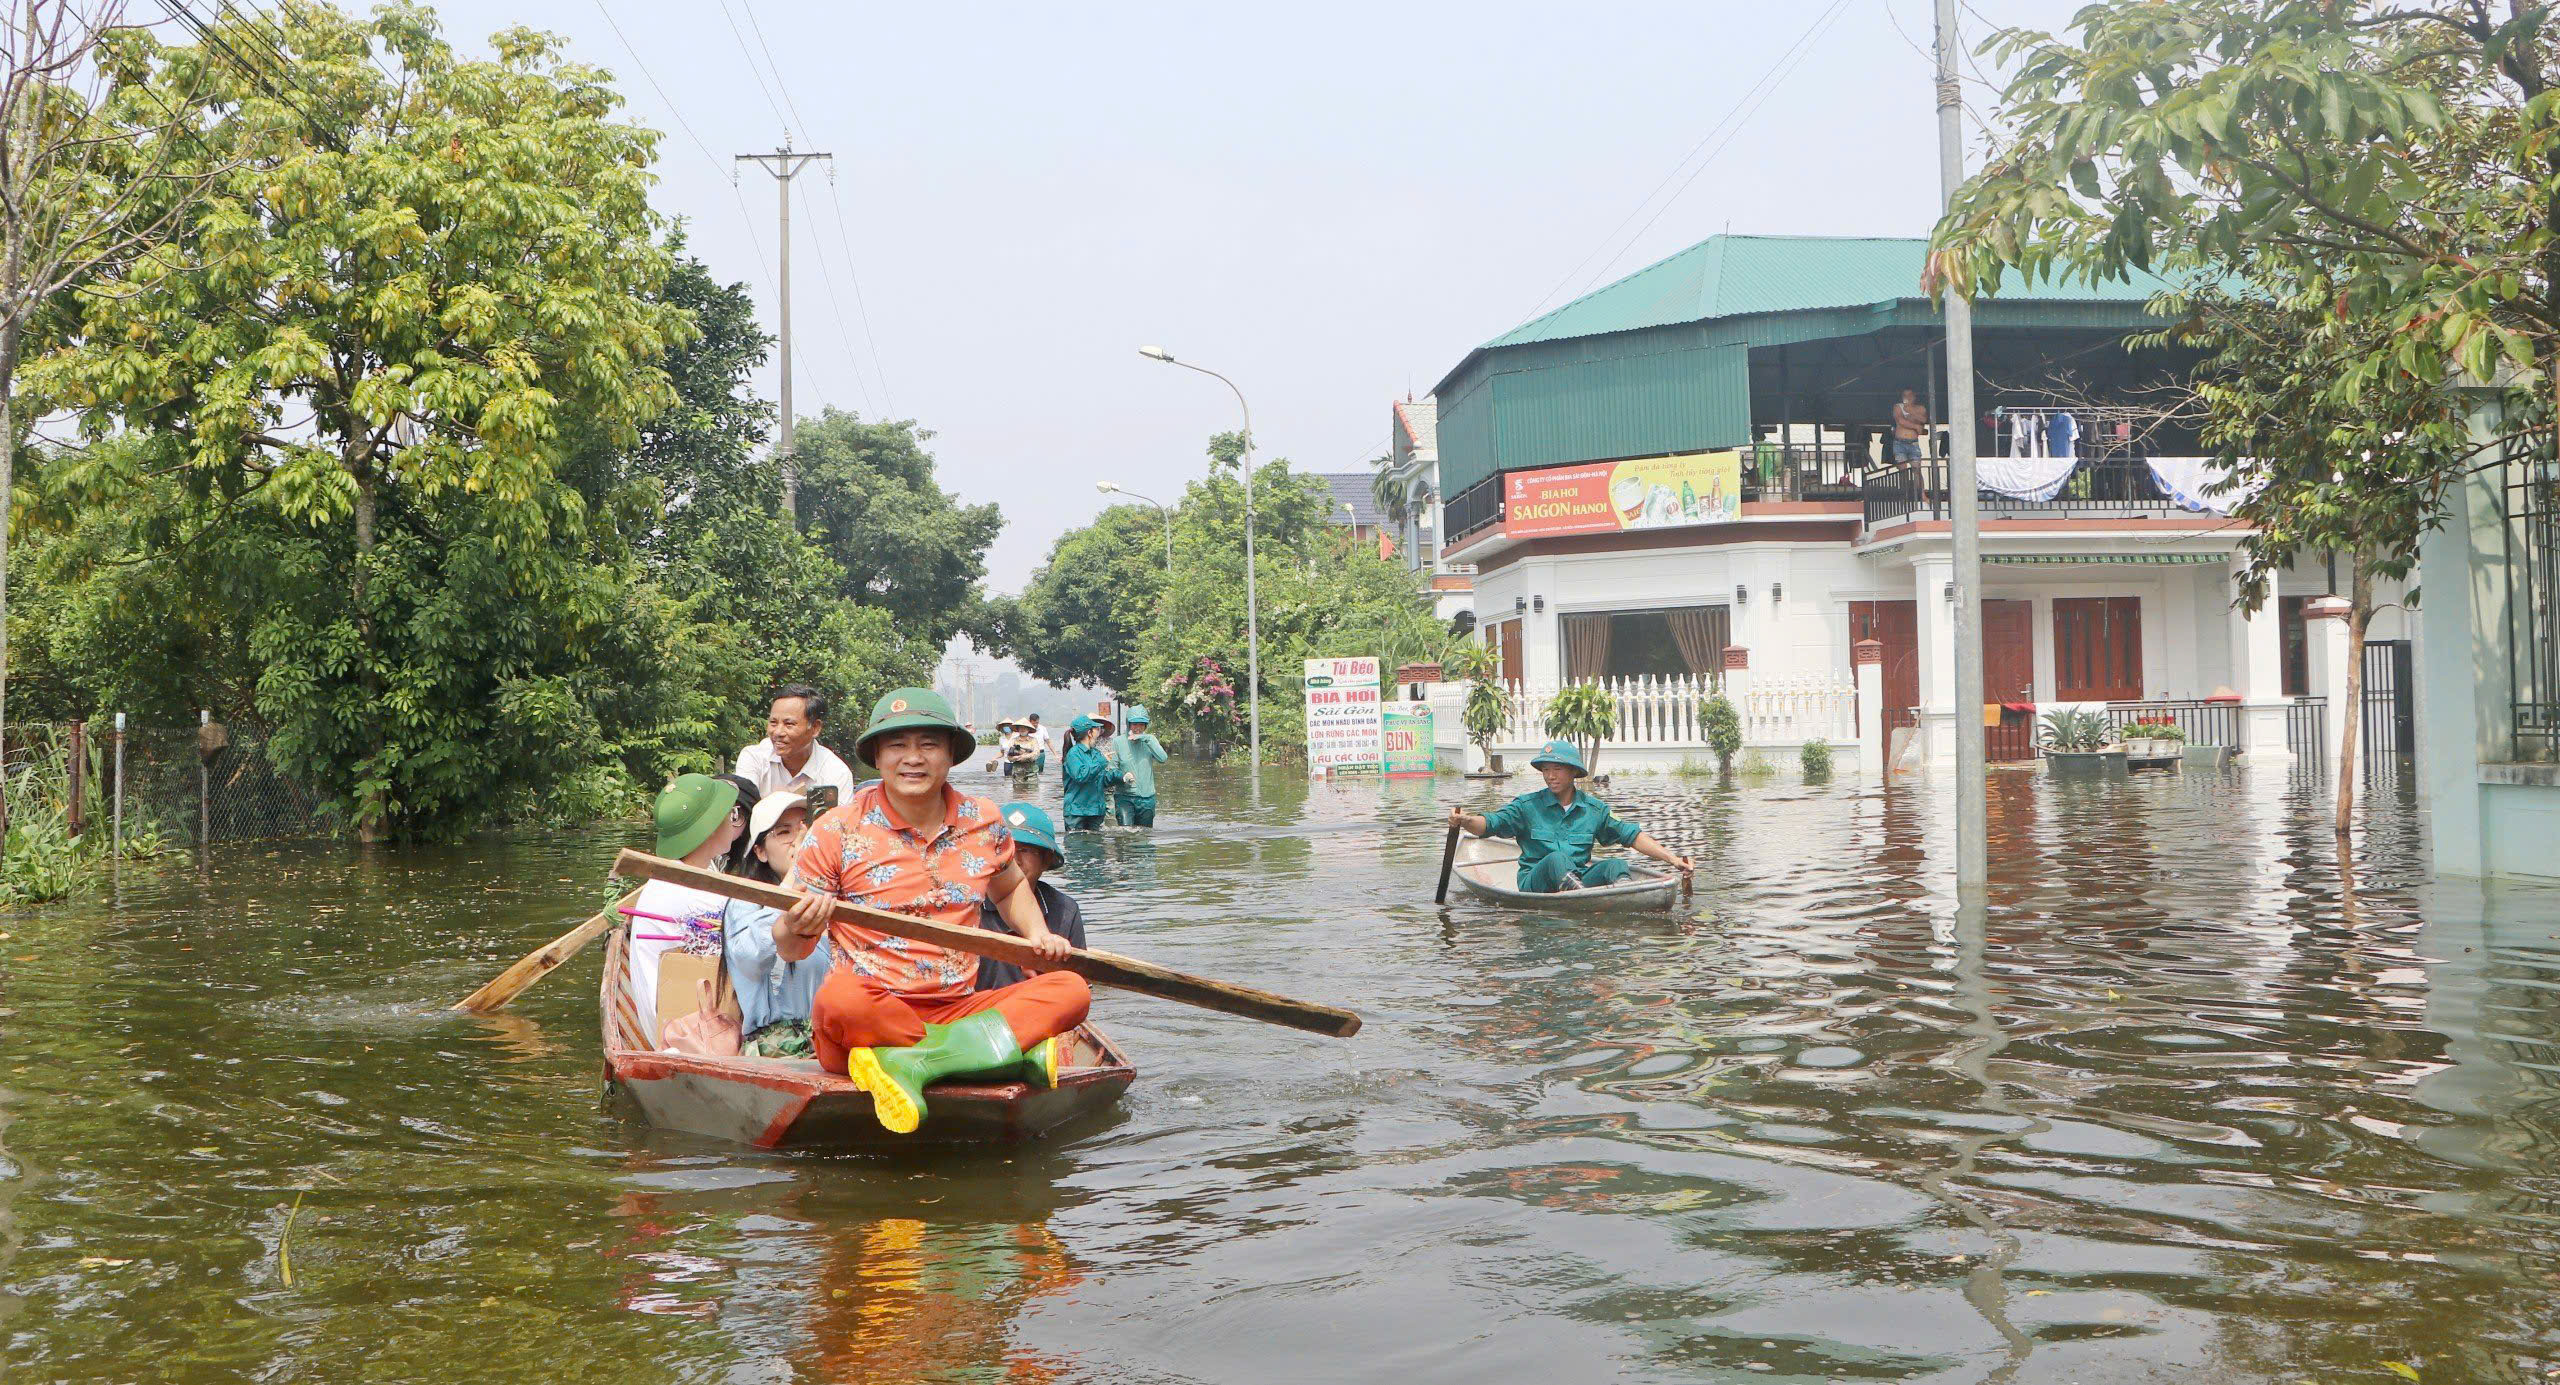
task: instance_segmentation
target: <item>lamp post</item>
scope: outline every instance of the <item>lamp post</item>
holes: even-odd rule
[[[1254,557],[1255,521],[1249,404],[1234,382],[1218,372],[1179,360],[1161,346],[1144,346],[1139,353],[1146,358],[1178,366],[1216,378],[1236,395],[1243,417],[1242,449],[1240,460],[1243,484],[1245,523],[1245,580],[1247,600],[1249,731],[1249,749],[1252,780],[1258,792],[1260,755],[1258,612]]]
[[[1106,495],[1119,495],[1151,505],[1158,509],[1163,519],[1165,531],[1165,556],[1169,574],[1173,566],[1173,526],[1172,511],[1161,503],[1143,495],[1128,491],[1111,481],[1097,481],[1096,486],[1098,491]]]

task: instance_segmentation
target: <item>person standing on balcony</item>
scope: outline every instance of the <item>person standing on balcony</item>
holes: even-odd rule
[[[1892,461],[1899,463],[1921,461],[1923,453],[1923,443],[1929,424],[1928,408],[1917,399],[1915,389],[1902,389],[1900,400],[1892,407]]]
[[[1448,821],[1476,835],[1517,840],[1521,846],[1516,887],[1522,892],[1545,893],[1620,883],[1632,870],[1632,862],[1623,857],[1594,861],[1595,845],[1623,845],[1689,876],[1694,869],[1690,858],[1672,853],[1636,824],[1614,814],[1605,802],[1579,790],[1576,779],[1588,773],[1578,749],[1569,741],[1555,739],[1531,763],[1545,779],[1547,788],[1520,796],[1488,816],[1453,808]]]

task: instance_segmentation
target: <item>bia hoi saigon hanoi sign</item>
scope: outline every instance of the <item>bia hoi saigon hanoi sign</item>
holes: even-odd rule
[[[1506,479],[1503,531],[1509,537],[1536,537],[1653,529],[1734,522],[1740,518],[1741,464],[1739,451],[1726,450],[1516,472]]]
[[[1314,776],[1345,769],[1378,769],[1382,758],[1380,661],[1375,657],[1306,659],[1305,664],[1305,714],[1309,770]]]

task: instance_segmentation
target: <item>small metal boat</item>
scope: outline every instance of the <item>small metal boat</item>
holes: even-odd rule
[[[1496,838],[1462,837],[1457,846],[1451,873],[1466,890],[1505,906],[1547,912],[1624,912],[1656,909],[1668,903],[1680,889],[1680,876],[1665,872],[1635,873],[1617,884],[1551,893],[1528,893],[1515,888],[1520,850],[1515,842]]]

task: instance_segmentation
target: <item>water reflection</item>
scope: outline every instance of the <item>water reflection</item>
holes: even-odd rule
[[[11,1380],[154,1378],[1086,1380],[1804,1380],[2363,1379],[2404,1360],[2433,1380],[2537,1379],[2560,1365],[2560,896],[2428,884],[2407,784],[2377,780],[2349,881],[2339,873],[2317,772],[2199,772],[2090,785],[1994,778],[1991,883],[1977,909],[1954,906],[1947,801],[1922,790],[1625,778],[1609,797],[1702,867],[1689,908],[1633,918],[1552,917],[1428,899],[1446,806],[1494,796],[1461,780],[1308,785],[1270,775],[1256,816],[1243,784],[1171,766],[1161,830],[1071,837],[1065,872],[1101,947],[1360,1009],[1365,1033],[1339,1044],[1120,995],[1097,1010],[1142,1070],[1122,1110],[1063,1144],[951,1161],[768,1155],[637,1128],[597,1106],[593,957],[488,1020],[440,1007],[595,905],[612,839],[398,852],[272,849],[125,879],[123,900],[0,919],[0,1268],[0,1336]],[[297,1190],[290,1288],[277,1263]]]

